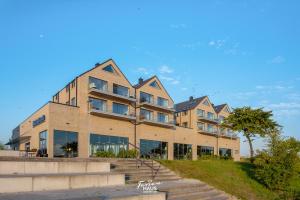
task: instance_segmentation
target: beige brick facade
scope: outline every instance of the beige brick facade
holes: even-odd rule
[[[223,148],[230,149],[234,160],[240,160],[240,143],[239,138],[227,135],[228,129],[221,130],[220,121],[201,118],[197,114],[199,109],[212,113],[217,120],[221,116],[225,117],[229,115],[229,107],[226,105],[216,111],[216,107],[212,105],[208,97],[202,98],[201,102],[191,109],[179,111],[174,109],[174,102],[165,89],[159,79],[155,76],[145,80],[140,80],[139,84],[133,86],[127,79],[113,60],[109,60],[101,64],[98,64],[92,69],[78,76],[65,87],[52,97],[53,99],[25,120],[17,127],[18,137],[15,141],[19,143],[19,149],[24,151],[26,147],[30,149],[39,149],[41,145],[40,133],[46,130],[47,134],[46,143],[48,157],[54,157],[55,146],[54,135],[54,131],[62,131],[73,132],[77,134],[78,146],[78,156],[85,158],[91,156],[91,134],[123,137],[128,138],[128,142],[137,145],[139,148],[141,140],[159,141],[167,143],[167,155],[168,159],[174,159],[174,143],[184,144],[188,144],[192,146],[192,158],[197,160],[197,146],[208,146],[214,148],[214,154],[219,155],[219,148]],[[198,123],[204,123],[204,130],[199,130]],[[215,131],[211,132],[206,131],[208,126],[212,126]],[[134,148],[130,144],[128,148]],[[70,147],[62,147],[67,150]],[[207,100],[208,105],[204,104]],[[59,138],[58,141],[65,138]]]

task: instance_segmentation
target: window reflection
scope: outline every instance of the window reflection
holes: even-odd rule
[[[166,142],[150,140],[146,140],[142,139],[140,141],[140,147],[141,157],[144,158],[150,158],[150,156],[152,156],[157,159],[167,159],[168,157],[168,143]]]
[[[97,152],[102,151],[113,152],[117,156],[120,151],[121,150],[128,150],[128,138],[126,137],[111,136],[94,134],[90,134],[90,156],[94,156]]]
[[[62,131],[58,130],[54,130],[54,157],[77,157],[78,155],[78,133],[76,132]]]
[[[190,144],[186,144],[174,143],[174,159],[178,160],[183,159],[187,159],[191,160],[192,158],[192,145]]]

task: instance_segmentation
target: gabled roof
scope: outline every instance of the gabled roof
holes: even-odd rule
[[[175,103],[175,108],[176,112],[179,112],[193,109],[197,107],[206,97],[207,99],[207,96],[203,96],[198,98],[197,98],[183,102],[176,104]]]
[[[220,105],[214,106],[214,109],[216,113],[220,113],[223,109],[224,108],[228,105],[226,104],[222,104]]]
[[[142,81],[142,82],[137,84],[133,86],[135,89],[139,89],[140,88],[151,81],[151,80],[156,79],[162,87],[162,88],[166,93],[172,101],[173,103],[174,101],[171,96],[170,96],[168,92],[163,85],[159,79],[156,75],[153,76],[147,79]]]
[[[149,82],[154,78],[157,76],[153,76],[149,78],[145,80],[144,80],[140,83],[133,85],[134,88],[138,89]]]

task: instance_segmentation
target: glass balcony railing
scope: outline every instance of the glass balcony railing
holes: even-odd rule
[[[134,95],[131,95],[129,91],[124,91],[126,90],[116,87],[110,88],[106,86],[99,87],[94,83],[90,83],[89,86],[89,91],[96,94],[107,95],[119,98],[124,99],[131,101],[136,101],[136,99]]]
[[[145,122],[157,124],[168,126],[173,127],[175,126],[175,122],[173,121],[171,121],[167,119],[164,120],[159,118],[152,117],[141,115],[140,114],[139,119],[141,122]]]
[[[109,108],[102,106],[104,107],[96,107],[90,104],[90,109],[89,109],[91,114],[105,116],[116,118],[122,118],[131,120],[135,120],[136,118],[136,116],[134,112],[132,112],[124,110],[108,109]]]
[[[140,104],[143,105],[147,105],[163,109],[171,111],[175,111],[174,106],[170,106],[168,103],[164,103],[156,100],[143,98],[140,98],[139,101]]]

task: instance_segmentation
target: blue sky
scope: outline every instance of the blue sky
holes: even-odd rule
[[[71,79],[89,69],[97,62],[112,58],[134,84],[140,76],[146,78],[156,73],[176,102],[185,100],[191,95],[195,96],[208,95],[215,104],[226,102],[235,107],[247,105],[255,107],[263,107],[273,110],[277,121],[283,126],[284,134],[300,138],[298,120],[300,116],[300,64],[299,60],[300,48],[300,16],[299,12],[300,2],[295,0],[285,1],[274,0],[224,1],[220,0],[198,1],[88,1],[80,0],[28,1],[0,0],[0,75],[0,88],[2,95],[0,102],[1,109],[0,120],[0,141],[6,142],[11,134],[11,130],[26,117],[46,102]],[[243,155],[248,154],[248,147],[242,138],[241,146]],[[264,146],[260,140],[254,145],[258,148]]]

